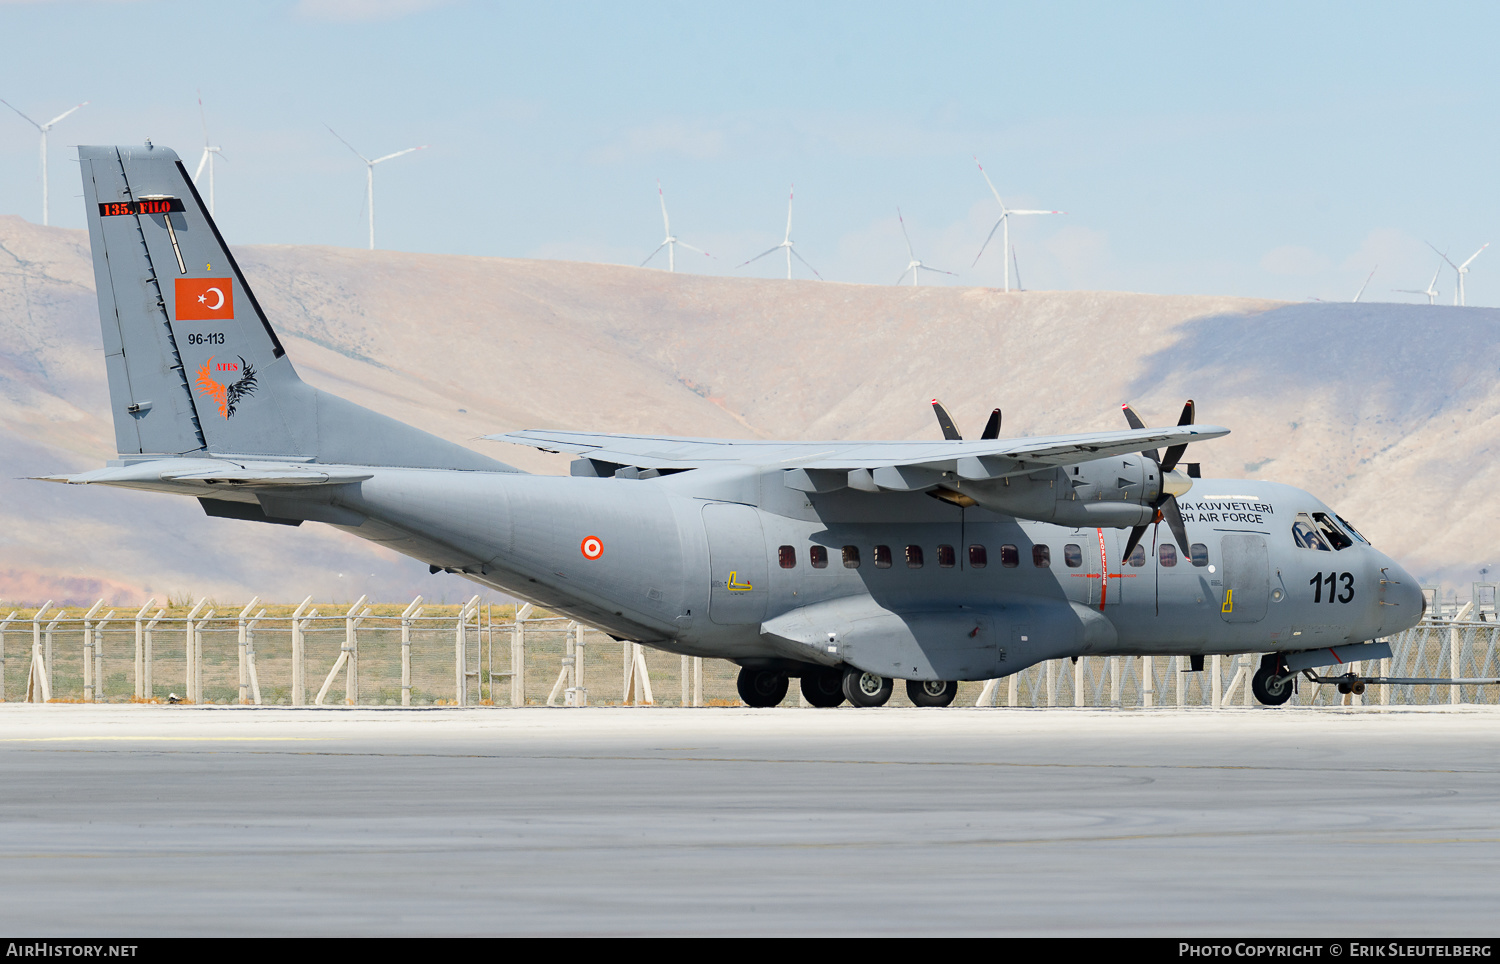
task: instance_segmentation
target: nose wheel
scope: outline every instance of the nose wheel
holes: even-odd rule
[[[1252,693],[1261,704],[1269,706],[1279,706],[1288,701],[1293,693],[1293,675],[1285,670],[1280,654],[1266,654],[1261,661],[1260,667],[1252,677],[1251,682]]]

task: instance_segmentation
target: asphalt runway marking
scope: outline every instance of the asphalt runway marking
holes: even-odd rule
[[[419,759],[465,759],[511,761],[650,762],[676,762],[927,767],[1045,769],[1288,772],[1454,774],[1489,774],[1500,772],[1500,768],[1442,768],[1285,766],[1215,764],[1178,764],[1030,763],[998,761],[921,761],[810,758],[697,757],[622,755],[560,755],[355,751],[252,751],[247,755],[283,755],[365,758]],[[125,742],[156,739],[189,742],[252,742],[291,741],[318,742],[322,737],[286,738],[207,738],[185,737],[161,738],[101,737],[95,739]],[[155,755],[218,755],[222,750],[177,750],[173,751],[150,751]],[[4,743],[67,741],[84,738],[58,737],[0,741]],[[107,751],[79,749],[40,752],[99,753]]]

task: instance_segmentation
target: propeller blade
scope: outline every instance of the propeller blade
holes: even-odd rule
[[[989,440],[998,439],[1002,421],[1001,408],[995,408],[992,412],[985,426],[981,435],[981,440]]]
[[[962,436],[946,409],[938,399],[934,398],[930,401],[945,440],[952,441],[962,440]]]
[[[1160,465],[1163,472],[1171,472],[1176,466],[1185,452],[1188,443],[1179,444],[1168,448]],[[1191,399],[1186,402],[1178,426],[1194,425],[1195,409],[1195,403]]]
[[[794,247],[788,245],[788,250],[811,271],[819,280],[823,280],[820,273],[796,251]]]
[[[1148,525],[1139,525],[1132,528],[1121,558],[1121,564],[1123,565],[1127,562],[1148,528]]]
[[[973,263],[972,267],[977,264],[978,260],[986,249],[988,244],[993,238],[996,232],[1004,221],[1004,215],[1002,218],[996,222],[991,231],[987,237]]]
[[[778,245],[756,256],[737,266],[738,267],[743,267],[781,249],[782,245]]]
[[[1159,506],[1158,510],[1171,529],[1175,540],[1185,558],[1191,559],[1191,550],[1186,533],[1185,524],[1176,500],[1175,496],[1168,494]]]
[[[1122,410],[1129,426],[1134,429],[1138,430],[1146,428],[1145,424],[1129,404],[1122,404]],[[1160,459],[1158,451],[1153,449],[1143,453],[1150,459],[1160,465]]]
[[[663,242],[659,247],[652,252],[650,256],[642,262],[641,266],[643,267],[653,259],[663,248],[667,247],[667,242]]]

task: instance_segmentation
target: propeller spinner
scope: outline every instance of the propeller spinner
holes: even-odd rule
[[[1188,445],[1183,443],[1169,447],[1163,458],[1155,449],[1142,453],[1157,464],[1162,476],[1160,493],[1152,503],[1156,513],[1151,524],[1133,526],[1124,550],[1122,562],[1129,559],[1148,527],[1166,521],[1178,546],[1186,558],[1192,556],[1182,516],[1175,497],[1186,493],[1192,487],[1191,479],[1175,471]],[[1125,404],[1121,408],[1131,429],[1142,429],[1146,427],[1144,423],[1129,405]],[[1184,426],[1193,424],[1195,417],[1195,402],[1187,400],[1177,425]]]

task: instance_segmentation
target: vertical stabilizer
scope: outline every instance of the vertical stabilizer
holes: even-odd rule
[[[303,384],[175,152],[148,144],[142,147],[79,147],[117,449],[123,456],[212,454],[290,458],[358,464],[511,471],[508,466]]]

